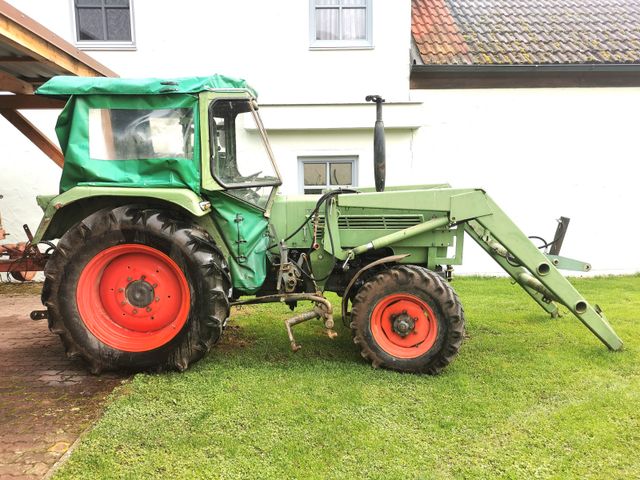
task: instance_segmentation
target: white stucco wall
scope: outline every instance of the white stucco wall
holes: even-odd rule
[[[635,247],[640,228],[633,220],[634,207],[639,204],[634,192],[639,163],[633,113],[640,110],[640,89],[529,89],[409,91],[410,0],[373,0],[373,50],[309,51],[307,0],[223,2],[183,0],[177,10],[155,0],[134,0],[136,51],[92,51],[88,53],[123,76],[172,76],[207,75],[216,72],[246,78],[259,90],[264,120],[284,177],[283,193],[298,193],[298,157],[320,155],[357,155],[359,186],[372,185],[372,130],[374,107],[361,102],[366,94],[379,93],[389,101],[384,114],[387,126],[387,185],[448,182],[457,187],[484,187],[526,233],[552,238],[556,218],[563,214],[572,220],[562,253],[593,263],[594,273],[627,273],[640,271],[640,252]],[[0,209],[5,227],[15,235],[11,239],[24,240],[21,226],[25,221],[35,228],[41,217],[34,195],[58,191],[59,169],[0,117],[4,158],[0,186]],[[72,40],[71,0],[11,0],[13,4],[67,40]],[[471,273],[499,273],[499,268],[469,240],[465,252],[465,265],[457,271]],[[29,118],[52,137],[55,112],[28,112]]]
[[[562,215],[572,218],[561,254],[593,263],[593,274],[640,272],[640,249],[636,248],[640,232],[640,224],[635,221],[635,212],[640,204],[637,187],[640,176],[640,151],[637,147],[637,113],[640,109],[640,88],[616,88],[576,89],[515,89],[412,91],[411,98],[422,102],[424,125],[417,133],[413,145],[412,175],[435,182],[446,181],[457,187],[483,187],[526,233],[552,239],[556,224],[554,220]],[[467,259],[461,271],[493,273],[497,270],[491,259],[477,248],[466,248]]]
[[[34,232],[42,216],[42,212],[36,203],[36,195],[57,193],[61,169],[50,160],[24,136],[2,117],[0,117],[0,137],[2,141],[2,150],[0,164],[0,193],[3,197],[0,201],[0,212],[3,228],[11,234],[6,238],[6,242],[12,242],[26,241],[26,237],[21,226],[26,222]],[[32,121],[50,138],[55,138],[54,128],[58,112],[50,111],[45,112],[22,112]]]
[[[155,0],[132,0],[135,24],[136,51],[90,51],[89,54],[122,76],[138,77],[207,75],[218,73],[247,79],[259,91],[261,103],[324,103],[362,101],[365,94],[385,91],[395,100],[408,100],[410,36],[410,0],[373,0],[373,49],[355,50],[309,50],[309,2],[305,0],[281,0],[274,2],[255,0],[216,2],[205,0],[183,0],[177,4]],[[9,0],[12,4],[66,40],[73,42],[72,0]]]

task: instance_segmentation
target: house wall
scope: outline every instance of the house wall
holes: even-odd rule
[[[565,215],[572,220],[561,253],[593,264],[593,274],[631,273],[640,271],[640,250],[636,246],[640,233],[640,225],[634,220],[636,208],[640,203],[636,187],[640,171],[640,152],[637,146],[637,113],[640,108],[640,88],[570,88],[562,89],[437,90],[411,92],[411,98],[421,102],[424,122],[414,137],[412,176],[425,178],[430,182],[447,181],[458,187],[483,187],[527,235],[539,235],[550,241],[555,231],[555,219]],[[458,271],[490,273],[497,271],[493,261],[469,241],[465,253],[468,260]]]
[[[283,193],[299,193],[299,156],[358,155],[358,186],[373,185],[372,146],[373,105],[362,102],[365,94],[378,93],[387,99],[384,116],[387,129],[387,185],[448,182],[457,187],[481,187],[486,189],[526,233],[551,238],[555,229],[554,219],[562,215],[573,218],[562,253],[593,263],[595,273],[623,273],[640,271],[640,252],[634,248],[640,226],[627,219],[637,201],[631,188],[638,162],[632,113],[640,106],[640,89],[409,90],[410,0],[373,0],[373,50],[318,51],[309,49],[309,2],[300,0],[225,2],[185,0],[167,16],[163,1],[134,0],[136,50],[87,52],[122,76],[181,76],[220,73],[246,78],[259,91],[263,117],[284,177]],[[60,170],[0,117],[0,133],[5,140],[0,207],[6,229],[15,235],[9,239],[23,239],[21,224],[26,222],[35,227],[42,216],[34,201],[35,194],[56,192]],[[67,40],[72,41],[72,0],[11,0],[14,5]],[[498,267],[468,241],[464,265],[457,271],[469,273],[499,273]],[[53,138],[55,112],[28,112],[28,117]]]
[[[410,0],[373,0],[373,48],[354,50],[309,50],[309,2],[305,0],[280,0],[276,2],[249,0],[226,2],[213,2],[206,0],[184,0],[168,9],[168,3],[155,0],[132,0],[134,13],[136,49],[132,51],[90,51],[89,54],[122,76],[138,77],[207,75],[218,73],[247,79],[259,91],[261,104],[284,103],[288,104],[362,102],[366,94],[389,91],[389,100],[407,100],[409,95]],[[72,0],[10,0],[12,4],[66,40],[73,42]]]

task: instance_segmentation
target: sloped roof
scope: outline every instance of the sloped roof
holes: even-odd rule
[[[412,0],[412,34],[418,54],[413,61],[429,65],[568,65],[640,64],[640,0]]]

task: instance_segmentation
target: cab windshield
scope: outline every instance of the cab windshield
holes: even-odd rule
[[[281,181],[273,160],[267,138],[255,105],[252,100],[245,99],[215,100],[209,108],[211,161],[211,171],[214,178],[224,187],[228,189],[228,193],[250,203],[264,208],[274,187],[280,185]]]

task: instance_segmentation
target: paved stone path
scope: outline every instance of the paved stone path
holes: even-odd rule
[[[31,321],[28,314],[33,310],[43,308],[37,295],[0,295],[0,479],[42,478],[84,430],[99,417],[106,396],[127,377],[121,375],[105,374],[98,377],[88,374],[80,361],[67,359],[58,336],[50,333],[46,321]]]

